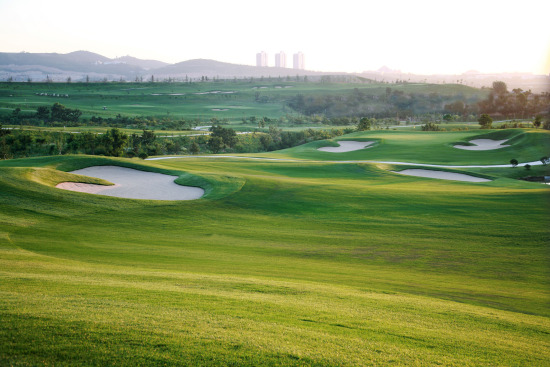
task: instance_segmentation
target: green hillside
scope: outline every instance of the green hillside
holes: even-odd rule
[[[301,159],[294,161],[197,157],[153,161],[81,156],[56,156],[0,161],[0,365],[259,365],[334,366],[355,365],[544,366],[550,359],[549,200],[549,186],[511,179],[524,174],[549,175],[548,167],[472,169],[458,171],[492,179],[483,184],[405,176],[393,173],[407,166],[323,161],[328,160],[378,159],[444,163],[507,163],[510,156],[528,159],[548,149],[548,132],[504,130],[514,148],[482,152],[458,151],[449,144],[475,139],[481,132],[432,133],[364,132],[341,137],[347,139],[376,139],[375,147],[330,158],[315,148],[331,142],[318,142],[284,151],[255,156]],[[59,182],[78,179],[67,171],[95,165],[118,165],[180,176],[177,183],[204,187],[208,195],[197,201],[157,201],[122,199],[60,190],[53,187]]]

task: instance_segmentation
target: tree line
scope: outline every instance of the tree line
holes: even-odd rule
[[[143,130],[139,133],[128,134],[117,128],[112,128],[103,133],[94,133],[90,132],[76,133],[12,129],[4,129],[0,123],[0,158],[5,159],[47,155],[84,154],[123,157],[135,157],[146,158],[153,155],[229,153],[247,153],[271,151],[292,147],[316,140],[327,139],[347,133],[354,130],[331,129],[321,130],[308,129],[303,131],[289,132],[270,126],[266,133],[257,132],[248,134],[238,135],[232,128],[225,128],[219,125],[212,126],[210,135],[165,137],[160,137],[150,130]]]
[[[539,94],[532,93],[530,90],[524,91],[520,88],[516,88],[509,92],[506,83],[499,81],[495,81],[492,85],[492,89],[487,99],[478,102],[480,113],[489,115],[493,118],[506,119],[531,119],[538,115],[545,116],[550,116],[550,93],[546,92]]]

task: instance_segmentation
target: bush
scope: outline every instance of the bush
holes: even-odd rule
[[[430,122],[421,127],[422,131],[439,131],[441,130],[439,126],[437,124]]]

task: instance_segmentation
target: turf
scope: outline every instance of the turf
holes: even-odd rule
[[[550,290],[548,242],[549,187],[511,179],[520,169],[472,169],[472,173],[493,179],[487,183],[470,183],[403,176],[390,172],[404,167],[385,164],[341,163],[302,160],[294,162],[197,158],[150,161],[79,156],[63,156],[0,161],[0,365],[314,365],[318,366],[369,365],[521,365],[544,366],[550,359]],[[54,184],[72,178],[66,171],[99,164],[113,164],[181,176],[178,181],[204,187],[208,192],[204,199],[190,202],[167,202],[121,199],[58,190]],[[439,135],[411,133],[426,139],[395,138],[394,147],[414,146],[424,158],[436,143],[473,139],[473,132]],[[536,132],[511,131],[520,152],[523,145],[541,141]],[[375,132],[345,138],[381,139],[373,152],[398,135]],[[310,146],[277,154],[305,156]],[[443,148],[431,153],[439,157]]]
[[[505,130],[483,130],[448,132],[397,131],[387,130],[377,131],[357,132],[329,141],[317,141],[273,153],[268,156],[272,157],[330,161],[365,160],[452,165],[475,165],[508,164],[510,160],[514,158],[521,162],[537,161],[544,156],[548,156],[550,144],[550,133],[544,130],[530,129],[507,129]],[[334,153],[318,151],[317,149],[324,146],[335,146],[338,140],[376,141],[375,145],[366,149],[344,153]],[[466,143],[475,139],[509,140],[505,143],[511,146],[494,150],[480,151],[472,151],[453,148],[454,145]]]

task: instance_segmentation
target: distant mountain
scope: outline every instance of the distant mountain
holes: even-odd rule
[[[113,58],[113,62],[117,62],[137,66],[145,70],[155,69],[165,67],[171,64],[160,61],[154,60],[144,60],[140,59],[130,56],[124,56],[114,59]]]
[[[69,77],[75,81],[83,80],[87,77],[93,80],[102,79],[114,80],[134,78],[142,74],[146,69],[138,64],[151,65],[157,67],[165,65],[165,63],[146,60],[133,59],[131,63],[109,58],[98,54],[86,51],[77,51],[65,54],[51,53],[0,53],[0,80],[11,78],[16,81],[23,81],[30,79],[37,81],[42,81],[49,78],[55,81],[64,81]]]
[[[155,60],[144,60],[129,56],[111,59],[101,55],[86,51],[77,51],[66,54],[50,53],[0,53],[0,80],[26,81],[30,79],[34,81],[43,81],[47,79],[55,81],[65,81],[70,77],[72,81],[95,80],[122,80],[133,81],[137,78],[147,80],[153,75],[156,80],[170,79],[198,78],[205,76],[211,78],[218,77],[222,78],[265,77],[281,77],[301,75],[323,75],[336,73],[324,73],[286,68],[268,67],[260,67],[227,63],[213,60],[201,59],[190,60],[174,64],[170,64]]]
[[[276,67],[261,67],[229,63],[206,59],[194,59],[152,70],[157,77],[184,77],[186,76],[195,78],[203,76],[213,77],[228,78],[238,77],[236,78],[251,77],[282,77],[300,75],[314,75],[331,74],[327,73]]]

